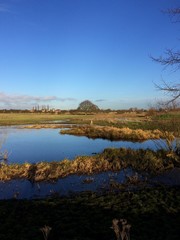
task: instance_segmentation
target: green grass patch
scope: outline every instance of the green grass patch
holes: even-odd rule
[[[0,113],[0,125],[3,126],[12,125],[31,124],[39,124],[48,122],[61,120],[66,122],[68,119],[68,121],[72,119],[78,119],[83,118],[79,115],[61,114],[55,115],[57,114],[47,113]],[[86,116],[83,116],[84,119]]]

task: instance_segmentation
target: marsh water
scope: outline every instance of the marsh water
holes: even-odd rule
[[[24,162],[34,163],[44,161],[60,161],[64,159],[73,159],[79,155],[90,155],[102,152],[106,148],[111,147],[118,148],[123,147],[136,149],[143,148],[157,149],[157,145],[155,141],[150,140],[143,142],[117,141],[112,141],[101,139],[90,139],[86,137],[81,137],[69,135],[60,135],[60,129],[31,129],[12,127],[0,127],[0,151],[7,151],[9,155],[8,159],[8,163],[26,163]]]
[[[60,161],[66,158],[71,160],[72,159],[79,155],[91,155],[102,152],[106,148],[111,147],[118,148],[123,147],[136,149],[143,148],[157,149],[157,145],[155,141],[149,140],[144,142],[112,141],[100,139],[90,139],[86,137],[80,137],[69,135],[60,135],[60,129],[29,129],[12,126],[10,127],[0,127],[0,151],[2,152],[6,151],[8,154],[7,164],[16,163],[26,163],[24,162],[34,163],[44,161]],[[14,196],[21,198],[29,198],[42,197],[56,193],[61,194],[66,194],[70,192],[75,192],[88,190],[96,190],[100,188],[104,188],[111,180],[113,175],[119,182],[125,181],[125,174],[129,175],[133,174],[131,169],[128,169],[127,172],[121,171],[117,174],[109,173],[103,173],[92,176],[92,181],[85,181],[90,176],[80,176],[74,175],[61,179],[54,183],[37,183],[33,184],[26,180],[15,180],[7,182],[0,182],[0,199],[11,198]]]
[[[79,175],[73,175],[60,179],[55,182],[43,182],[33,183],[27,180],[14,180],[4,183],[0,182],[0,199],[21,198],[31,199],[49,197],[63,196],[84,191],[104,191],[109,188],[112,181],[115,181],[121,183],[125,181],[127,174],[129,176],[133,175],[133,171],[131,169],[127,169],[121,171],[118,173],[107,172],[98,174],[90,175],[92,176],[83,175],[77,176]]]

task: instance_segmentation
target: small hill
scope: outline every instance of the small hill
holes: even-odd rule
[[[90,112],[97,111],[99,110],[98,106],[94,104],[90,101],[88,100],[86,100],[80,103],[78,108],[76,109],[80,111],[85,111],[86,112],[87,111],[89,112],[92,111]]]

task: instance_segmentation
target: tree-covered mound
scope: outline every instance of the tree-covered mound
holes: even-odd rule
[[[78,108],[76,109],[80,111],[86,111],[84,112],[88,111],[91,112],[100,110],[99,109],[98,106],[94,104],[90,101],[88,100],[86,100],[80,103]]]

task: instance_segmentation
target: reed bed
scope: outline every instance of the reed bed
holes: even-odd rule
[[[76,126],[69,129],[63,129],[59,132],[62,134],[67,134],[79,136],[85,136],[89,138],[95,139],[96,138],[100,138],[112,140],[122,140],[143,141],[150,139],[158,139],[166,137],[164,132],[162,132],[158,129],[154,130],[131,129],[127,127],[123,128],[112,127],[106,126],[95,126],[85,125],[83,126]],[[173,135],[169,133],[169,136],[170,134],[173,139]]]
[[[72,174],[90,174],[97,173],[107,171],[118,171],[125,168],[130,167],[135,170],[152,174],[160,173],[166,170],[174,167],[174,163],[179,161],[178,157],[164,150],[155,151],[142,149],[136,150],[122,148],[118,149],[108,148],[110,149],[105,149],[102,153],[92,156],[79,156],[72,160],[65,159],[65,160],[58,162],[42,162],[34,164],[27,163],[21,164],[13,164],[7,165],[5,164],[1,164],[0,169],[0,180],[5,181],[13,179],[28,179],[31,181],[47,181],[56,180],[59,178],[65,177]]]

